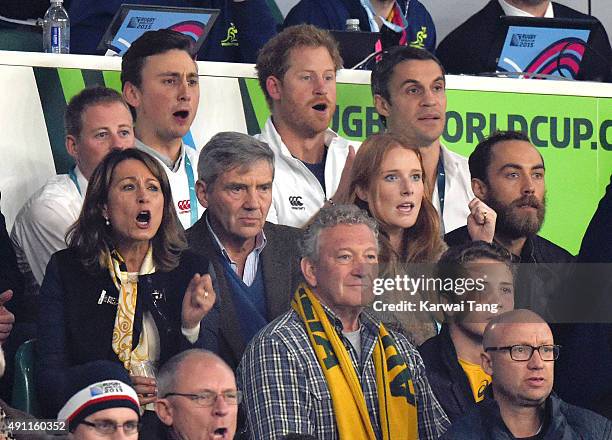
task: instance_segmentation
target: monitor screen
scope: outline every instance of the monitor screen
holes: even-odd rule
[[[212,27],[220,11],[213,9],[183,8],[152,6],[122,5],[109,26],[98,48],[102,50],[107,50],[107,55],[123,55],[134,41],[147,31],[163,29],[171,29],[192,37],[196,43],[195,49],[198,50]]]
[[[573,79],[577,77],[583,57],[587,48],[587,43],[591,31],[587,28],[574,28],[510,25],[507,32],[497,64],[497,72],[527,72],[542,75],[549,75]]]

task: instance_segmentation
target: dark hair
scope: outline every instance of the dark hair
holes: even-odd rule
[[[438,263],[437,268],[438,278],[455,280],[459,278],[466,278],[468,275],[465,269],[465,265],[479,259],[487,259],[496,261],[504,264],[509,268],[514,278],[515,274],[515,269],[510,252],[505,248],[494,242],[490,243],[483,241],[470,241],[459,245],[450,247],[441,257]],[[440,293],[450,298],[455,296],[454,291],[442,290]]]
[[[286,72],[290,67],[288,63],[291,52],[294,48],[301,47],[310,47],[314,48],[325,47],[328,51],[334,63],[335,70],[342,68],[343,61],[340,55],[337,42],[331,34],[326,30],[318,28],[312,25],[300,25],[288,27],[268,41],[260,50],[257,58],[256,67],[259,83],[268,104],[271,105],[272,101],[267,89],[266,84],[268,77],[273,76],[282,81]]]
[[[194,40],[182,33],[167,29],[161,29],[159,30],[146,32],[134,42],[122,57],[121,72],[121,78],[122,88],[125,87],[126,82],[130,82],[137,87],[141,87],[142,77],[142,70],[147,57],[155,55],[162,54],[171,50],[181,50],[187,52],[191,58],[195,59]]]
[[[156,159],[137,149],[112,150],[95,169],[89,181],[81,213],[79,217],[66,234],[66,240],[70,248],[75,248],[85,267],[92,272],[106,267],[106,256],[110,250],[114,248],[112,232],[112,226],[106,226],[103,214],[104,206],[108,200],[108,195],[115,168],[123,161],[133,159],[142,162],[159,182],[161,191],[164,197],[163,213],[160,227],[152,240],[154,262],[158,270],[167,271],[174,269],[179,264],[180,254],[187,245],[174,208],[170,185],[165,171]]]
[[[488,184],[487,171],[491,161],[493,147],[500,142],[515,140],[531,143],[531,142],[528,136],[522,132],[518,131],[495,131],[479,143],[469,157],[469,167],[471,178],[476,178]]]
[[[401,254],[399,254],[393,249],[384,231],[386,226],[382,225],[380,260],[388,263],[398,262],[403,263],[430,262],[435,261],[445,247],[440,235],[440,222],[438,214],[431,201],[430,192],[425,174],[423,174],[424,193],[419,213],[415,224],[412,228],[405,229],[403,233]],[[354,204],[367,211],[376,218],[376,213],[372,211],[368,203],[360,199],[357,194],[357,189],[369,190],[381,164],[387,152],[398,145],[403,148],[414,152],[424,173],[421,152],[415,147],[411,146],[408,140],[398,133],[385,132],[372,135],[366,139],[357,152],[352,169],[349,191],[349,199],[345,202]]]
[[[67,106],[64,117],[64,124],[66,135],[70,135],[78,138],[81,134],[83,123],[83,114],[89,107],[102,104],[111,104],[116,102],[123,104],[128,110],[129,108],[120,93],[113,89],[98,86],[83,89],[83,90],[71,98]]]
[[[214,135],[202,149],[199,156],[198,165],[198,178],[205,183],[208,187],[212,187],[218,176],[237,167],[242,167],[252,165],[261,160],[266,161],[270,166],[274,174],[275,155],[268,145],[268,144],[246,134],[235,132],[221,132]]]
[[[395,46],[382,52],[380,56],[380,60],[374,65],[371,75],[371,85],[372,95],[379,95],[384,98],[387,102],[391,103],[391,98],[389,90],[389,85],[394,72],[397,65],[403,62],[415,60],[426,61],[430,60],[436,62],[440,68],[443,76],[445,76],[445,69],[439,60],[427,50],[408,46]],[[381,120],[386,127],[386,116],[380,115]]]

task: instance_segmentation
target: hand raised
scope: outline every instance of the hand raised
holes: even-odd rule
[[[190,329],[194,328],[206,315],[214,305],[216,296],[214,292],[210,275],[206,274],[205,275],[195,274],[188,286],[183,300],[182,309],[182,324],[183,328]]]
[[[468,205],[470,212],[467,219],[467,226],[470,237],[474,241],[480,240],[492,243],[494,237],[497,213],[478,198],[474,198]]]
[[[349,196],[349,192],[352,169],[354,161],[356,155],[355,148],[351,145],[349,145],[349,150],[344,167],[343,168],[338,186],[336,192],[333,197],[335,203],[346,203]]]

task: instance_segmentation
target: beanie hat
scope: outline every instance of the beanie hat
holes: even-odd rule
[[[57,420],[66,420],[70,431],[74,431],[81,421],[90,415],[105,409],[123,407],[133,409],[140,418],[139,401],[128,374],[122,365],[109,361],[96,361],[71,368],[69,371],[65,397],[66,402],[58,414]]]

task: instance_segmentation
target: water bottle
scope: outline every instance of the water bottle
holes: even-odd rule
[[[360,30],[360,23],[359,19],[355,18],[350,18],[346,20],[346,31],[352,31],[359,32]]]
[[[51,0],[51,5],[45,14],[43,22],[43,44],[44,52],[49,53],[59,53],[68,54],[70,51],[70,24],[68,15],[66,10],[63,6],[63,0]]]

